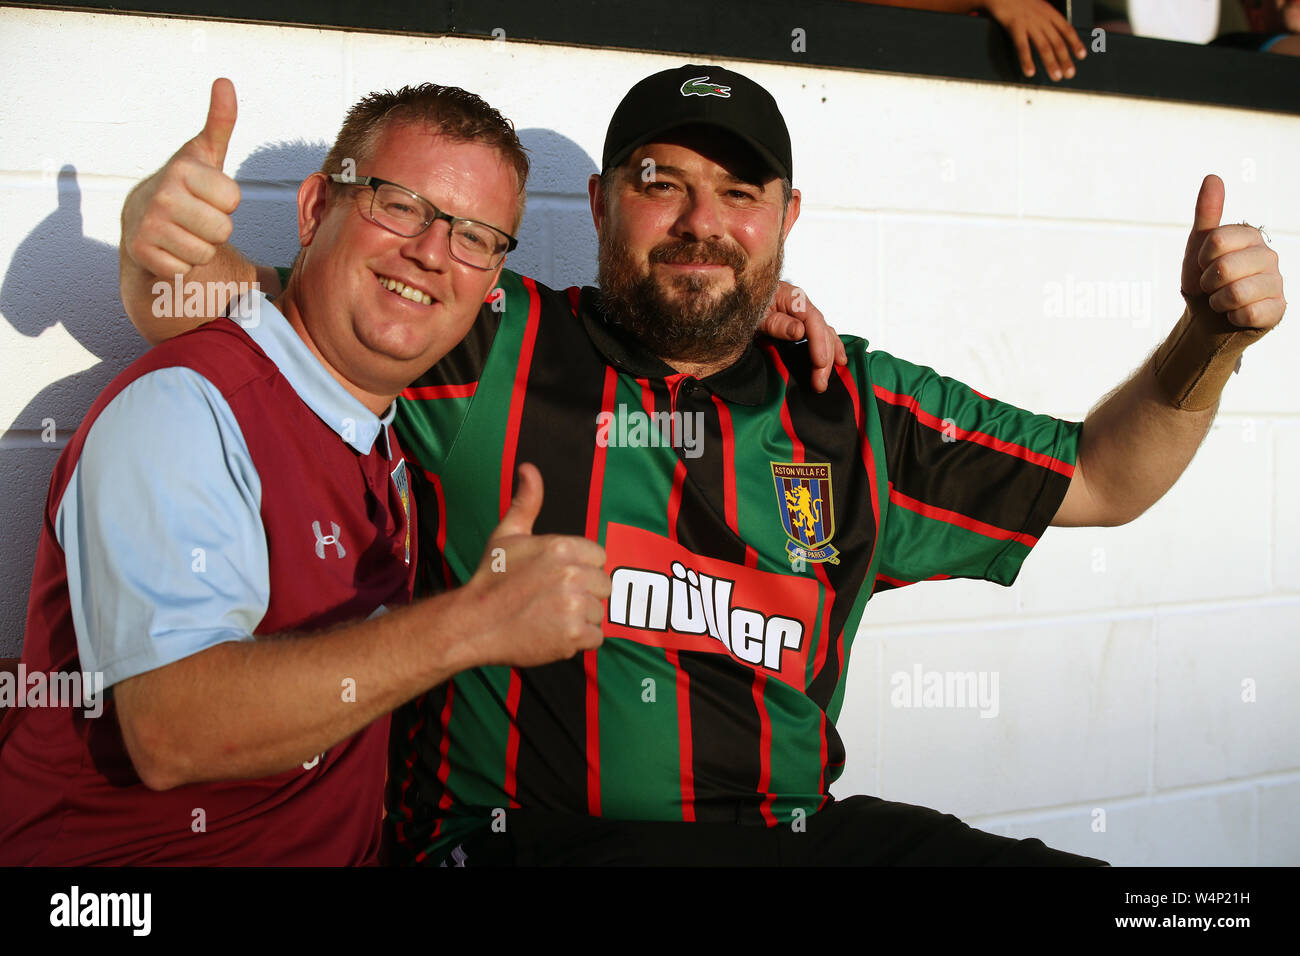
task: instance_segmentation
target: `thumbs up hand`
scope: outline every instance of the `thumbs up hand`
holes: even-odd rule
[[[234,230],[230,216],[241,201],[239,186],[222,171],[228,145],[236,121],[237,105],[233,83],[220,77],[213,84],[206,123],[200,133],[181,147],[162,169],[136,187],[124,204],[122,250],[135,264],[154,276],[169,278],[187,273],[195,266],[209,263]]]
[[[1243,224],[1220,225],[1224,201],[1224,184],[1219,177],[1212,174],[1205,177],[1198,195],[1193,225],[1187,243],[1182,271],[1181,289],[1193,313],[1210,311],[1222,314],[1235,326],[1269,330],[1281,320],[1286,307],[1277,255],[1266,243],[1259,228]]]
[[[534,465],[525,463],[519,467],[519,486],[507,512],[488,541],[478,569],[469,582],[453,594],[459,597],[460,628],[474,647],[467,662],[471,667],[496,664],[525,667],[566,659],[602,644],[603,602],[610,596],[610,578],[604,571],[605,550],[586,538],[567,535],[533,535],[533,526],[543,503],[542,477]]]

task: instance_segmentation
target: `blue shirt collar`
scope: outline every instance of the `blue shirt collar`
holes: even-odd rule
[[[364,456],[370,453],[378,437],[391,423],[395,414],[396,402],[391,403],[382,418],[373,413],[335,379],[305,343],[283,314],[258,290],[247,294],[257,298],[252,302],[240,302],[234,315],[241,316],[236,321],[278,368],[303,402],[344,441]],[[391,443],[385,438],[385,455],[391,459]]]

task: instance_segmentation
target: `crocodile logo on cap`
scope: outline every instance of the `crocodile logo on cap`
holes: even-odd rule
[[[681,88],[681,95],[686,96],[696,95],[701,96],[716,96],[724,98],[730,98],[730,87],[710,82],[708,76],[702,76],[686,81]]]

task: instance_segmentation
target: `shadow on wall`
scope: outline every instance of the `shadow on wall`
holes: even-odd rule
[[[517,133],[532,163],[528,185],[528,203],[519,238],[520,244],[507,260],[507,267],[555,288],[594,284],[596,276],[597,243],[587,198],[587,183],[590,175],[600,171],[596,163],[576,142],[550,129],[529,128]]]
[[[0,455],[0,497],[7,515],[4,547],[0,547],[0,657],[19,655],[36,548],[41,530],[49,480],[58,452],[50,437],[64,443],[102,390],[147,347],[127,320],[119,298],[117,247],[84,236],[77,169],[66,164],[58,175],[54,210],[19,243],[0,288],[0,315],[23,336],[36,337],[59,324],[97,360],[91,367],[47,385],[24,407],[3,435],[4,453]],[[587,177],[598,170],[595,163],[576,143],[549,129],[526,129],[519,133],[534,165],[529,180],[530,199],[518,248],[506,265],[551,286],[592,283],[595,277],[596,241],[586,201]],[[287,267],[297,254],[294,195],[301,180],[319,168],[329,146],[300,140],[264,145],[250,154],[235,173],[243,195],[234,217],[234,241],[253,261]],[[17,373],[40,379],[40,368]]]
[[[46,385],[21,411],[3,435],[4,453],[0,455],[0,497],[7,515],[4,547],[0,547],[0,657],[19,654],[36,548],[41,531],[50,475],[57,459],[56,437],[60,445],[69,438],[101,391],[147,347],[125,317],[118,290],[118,248],[84,236],[77,170],[68,164],[57,175],[56,209],[36,226],[18,246],[0,287],[0,313],[18,333],[34,338],[58,324],[97,360],[91,367]],[[285,187],[295,188],[305,175],[317,168],[326,151],[324,144],[298,143],[268,145],[255,151],[235,173],[246,193],[233,219],[242,246],[262,261],[290,262],[297,249],[290,194],[286,199]],[[18,373],[39,381],[44,370],[37,368]]]
[[[97,362],[88,369],[46,385],[17,416],[3,436],[3,452],[0,456],[0,498],[6,511],[6,534],[0,553],[0,656],[16,655],[20,648],[35,552],[40,533],[49,477],[58,455],[54,440],[65,441],[100,391],[145,348],[127,321],[118,296],[116,247],[84,236],[81,208],[82,198],[75,167],[66,164],[59,172],[52,201],[56,208],[19,243],[0,288],[0,313],[17,332],[33,338],[60,324]],[[24,380],[40,382],[49,373],[43,368],[15,370]]]

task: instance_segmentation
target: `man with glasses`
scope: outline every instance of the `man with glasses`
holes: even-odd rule
[[[455,217],[436,208],[426,199],[400,185],[374,177],[351,178],[343,174],[334,173],[328,177],[336,184],[369,187],[373,192],[368,215],[371,220],[400,236],[417,237],[436,222],[447,222],[448,228],[449,252],[457,261],[483,271],[499,270],[507,253],[518,246],[517,238],[485,223]],[[416,299],[399,289],[399,294],[430,305],[428,294],[422,294],[422,299]]]
[[[257,292],[232,306],[244,321],[219,320],[156,347],[115,379],[96,401],[53,471],[23,647],[29,672],[101,671],[112,698],[99,720],[59,708],[11,708],[0,735],[0,864],[368,864],[378,860],[390,710],[470,666],[545,664],[600,645],[601,602],[610,592],[601,547],[581,537],[531,535],[543,492],[535,466],[520,465],[520,491],[486,540],[482,562],[461,587],[411,605],[417,541],[411,467],[393,435],[394,398],[410,381],[456,346],[496,282],[521,214],[528,162],[509,123],[475,95],[429,85],[367,97],[351,110],[331,156],[366,174],[354,181],[315,173],[298,192],[299,261],[275,307]],[[182,151],[203,161],[186,172],[200,178],[223,160],[230,126],[218,120]],[[233,121],[233,87],[221,80],[213,88],[213,113]],[[420,190],[452,216],[380,175]]]

